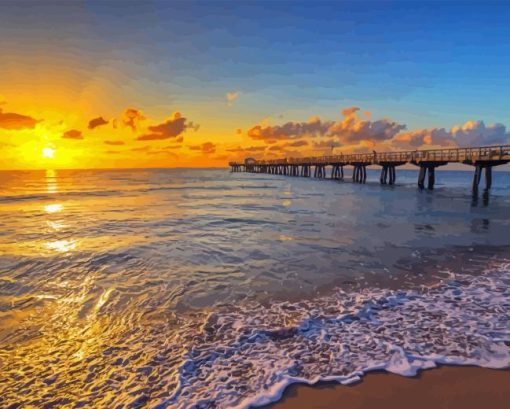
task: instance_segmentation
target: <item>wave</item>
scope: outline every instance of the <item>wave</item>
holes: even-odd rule
[[[265,405],[278,400],[287,386],[293,383],[313,384],[323,381],[336,381],[344,385],[359,381],[367,371],[382,370],[406,376],[414,376],[418,371],[441,364],[474,365],[490,368],[510,368],[510,319],[507,313],[510,308],[510,265],[504,265],[499,268],[479,276],[457,276],[435,287],[416,290],[394,291],[379,289],[368,289],[357,292],[336,291],[333,295],[295,303],[281,302],[270,305],[224,306],[209,316],[187,351],[179,368],[178,385],[171,398],[160,402],[161,407],[231,407],[240,409]]]
[[[168,191],[201,191],[205,192],[216,191],[221,192],[256,189],[257,190],[274,190],[278,187],[270,186],[262,186],[238,185],[234,187],[225,185],[213,186],[194,186],[184,185],[182,186],[174,186],[135,188],[130,189],[126,188],[97,190],[87,190],[65,191],[52,193],[36,194],[13,194],[0,197],[0,203],[13,203],[25,201],[39,201],[74,198],[99,197],[106,197],[132,195],[138,196],[150,193],[154,193]],[[230,196],[233,197],[238,197],[238,194]],[[207,199],[207,196],[202,197]]]

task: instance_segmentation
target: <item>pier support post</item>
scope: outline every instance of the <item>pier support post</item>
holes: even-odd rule
[[[387,182],[388,166],[386,165],[384,165],[381,170],[380,180],[380,184],[386,184]]]
[[[420,169],[418,181],[418,185],[420,189],[424,189],[425,185],[425,179],[428,171],[428,181],[427,188],[428,190],[432,190],[434,189],[435,181],[435,168],[441,165],[432,165],[429,164],[425,165],[420,165]]]
[[[424,187],[425,178],[426,174],[426,167],[424,166],[420,166],[420,168],[418,180],[418,187],[421,189],[425,188]]]
[[[478,191],[478,189],[482,175],[483,170],[485,169],[485,182],[484,193],[487,194],[491,188],[492,184],[492,165],[476,165],[473,180],[473,192],[475,195]]]
[[[333,165],[331,176],[332,179],[343,180],[343,175],[344,177],[343,170],[343,166],[341,165]]]
[[[394,165],[390,165],[392,166],[389,166],[389,184],[393,186],[396,180],[396,168]]]
[[[492,183],[492,166],[487,166],[485,169],[485,192],[487,192],[490,190]]]
[[[433,190],[435,181],[435,167],[429,167],[428,170],[428,188],[429,190]]]
[[[353,176],[353,182],[358,183],[365,183],[367,174],[366,173],[366,165],[354,165]]]
[[[472,187],[473,193],[477,193],[478,192],[478,188],[481,177],[482,170],[482,166],[480,165],[476,165],[473,180],[473,185]]]

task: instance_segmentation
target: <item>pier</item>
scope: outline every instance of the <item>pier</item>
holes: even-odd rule
[[[411,164],[419,167],[418,188],[433,190],[435,182],[435,168],[451,163],[460,163],[474,167],[474,173],[472,189],[474,193],[478,192],[482,174],[486,175],[484,191],[488,192],[492,184],[492,167],[510,163],[510,145],[491,146],[447,149],[389,152],[357,153],[353,154],[295,158],[286,158],[270,160],[259,160],[248,158],[243,162],[230,162],[231,172],[239,172],[262,173],[292,176],[312,177],[312,169],[314,178],[323,179],[329,174],[331,179],[344,180],[344,167],[353,166],[352,180],[356,183],[365,183],[367,175],[366,166],[376,165],[381,167],[380,184],[394,185],[396,181],[396,168],[406,164]]]

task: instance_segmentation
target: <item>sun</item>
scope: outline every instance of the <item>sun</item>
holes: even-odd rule
[[[47,147],[42,150],[42,156],[45,158],[54,158],[55,154],[55,149],[53,148]]]

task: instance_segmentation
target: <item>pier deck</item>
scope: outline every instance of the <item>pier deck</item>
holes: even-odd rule
[[[419,167],[418,187],[425,188],[425,179],[428,173],[427,189],[433,189],[435,180],[435,168],[450,163],[460,163],[473,166],[475,170],[473,181],[473,192],[477,191],[483,170],[485,170],[485,190],[489,191],[492,181],[492,167],[510,163],[510,145],[476,147],[392,152],[381,152],[346,154],[296,158],[285,158],[269,160],[256,160],[248,157],[244,162],[229,162],[232,172],[243,172],[277,174],[295,176],[311,177],[313,167],[315,178],[326,178],[326,167],[331,166],[331,178],[340,180],[344,178],[343,166],[353,166],[353,181],[357,183],[366,183],[366,167],[372,165],[381,166],[380,184],[394,184],[396,180],[396,167],[409,163]]]

